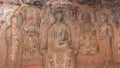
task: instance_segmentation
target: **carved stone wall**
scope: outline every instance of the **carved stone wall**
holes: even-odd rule
[[[0,68],[120,68],[120,27],[119,29],[120,23],[120,1],[118,0],[89,0],[91,1],[85,0],[0,0]]]

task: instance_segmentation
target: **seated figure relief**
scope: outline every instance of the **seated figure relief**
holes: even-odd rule
[[[17,48],[13,51],[17,51],[12,53],[14,54],[12,55],[15,55],[16,59],[15,57],[13,61],[12,62],[16,65],[10,65],[13,63],[9,63],[9,68],[26,68],[26,64],[28,68],[37,68],[41,66],[42,68],[42,58],[41,60],[42,56],[40,50],[40,42],[41,44],[40,39],[40,9],[34,6],[30,5],[24,4],[22,0],[20,0],[21,2],[21,6],[18,7],[20,8],[18,8],[13,16],[12,21],[14,22],[12,22],[14,26],[11,26],[14,28],[12,28],[14,35],[13,35],[15,40],[12,40],[17,44],[13,46]],[[35,67],[32,65],[36,65]]]
[[[72,52],[71,45],[71,35],[70,28],[65,24],[63,20],[64,18],[64,12],[63,14],[62,10],[58,10],[60,11],[56,11],[54,14],[55,19],[55,23],[49,27],[51,28],[48,29],[47,42],[47,54],[45,60],[46,58],[46,65],[47,67],[45,68],[75,68],[74,60],[74,56]]]
[[[32,23],[28,23],[29,25],[30,26],[25,25],[27,26],[24,26],[24,32],[25,36],[24,34],[24,40],[23,44],[25,45],[23,48],[23,54],[26,55],[34,55],[37,54],[35,55],[39,54],[39,40],[36,38],[38,37],[37,34],[38,33],[40,32],[37,32],[35,28],[36,28],[36,24]]]
[[[80,40],[79,53],[82,54],[94,54],[98,52],[99,52],[98,41],[97,42],[96,30],[94,26],[94,24],[92,24],[91,17],[90,13],[88,9],[86,9],[86,11],[85,9],[83,13],[81,13],[81,21],[82,23],[80,25],[80,31],[81,29],[80,36]]]
[[[32,7],[28,7],[26,11],[26,21],[22,24],[24,25],[22,30],[22,34],[23,38],[24,38],[22,44],[23,42],[23,53],[22,51],[23,55],[29,55],[27,56],[32,55],[40,55],[40,49],[39,34],[40,34],[39,31],[39,27],[38,23],[36,19],[37,18],[36,15],[37,11],[36,10],[31,8]]]

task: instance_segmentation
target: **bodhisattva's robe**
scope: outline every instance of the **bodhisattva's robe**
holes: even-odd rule
[[[111,39],[112,35],[112,27],[109,27],[111,26],[106,23],[104,23],[99,29],[99,34],[98,32],[99,36],[100,45],[102,45],[104,49],[104,55],[105,61],[104,59],[105,65],[105,67],[110,68],[111,68],[110,65],[111,67],[110,61],[112,60],[111,55],[112,57],[111,52],[111,46],[110,48],[111,44],[112,40],[111,42],[112,38]]]
[[[7,48],[6,35],[7,26],[4,24],[3,24],[0,29],[0,68],[5,68],[6,66],[7,52]]]

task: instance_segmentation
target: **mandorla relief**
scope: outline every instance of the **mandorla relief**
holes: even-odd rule
[[[90,5],[77,3],[79,1],[69,0],[44,0],[46,1],[38,0],[13,0],[9,1],[9,0],[4,1],[0,0],[0,7],[2,6],[6,7],[6,5],[13,5],[8,7],[10,8],[15,7],[12,14],[5,11],[4,11],[6,15],[2,15],[2,13],[0,10],[0,15],[2,16],[8,16],[9,18],[9,22],[6,17],[5,18],[4,20],[0,17],[0,68],[118,68],[120,67],[119,62],[120,64],[119,57],[120,59],[119,53],[120,55],[120,38],[119,40],[120,33],[119,22],[119,18],[120,14],[115,17],[116,12],[113,12],[112,9],[115,8],[113,5],[111,9],[111,5],[115,4],[114,3],[109,5],[110,4],[103,3],[107,5],[102,6],[102,7],[95,4],[94,5],[88,4]],[[51,10],[53,10],[53,13],[51,13]],[[7,23],[6,21],[3,21],[7,19]],[[116,25],[116,21],[117,23],[119,25]],[[11,2],[14,1],[14,3]]]

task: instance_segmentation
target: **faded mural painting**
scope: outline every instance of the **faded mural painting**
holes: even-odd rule
[[[120,27],[119,29],[120,23],[120,1],[118,0],[0,0],[0,68],[119,68],[120,66]]]

